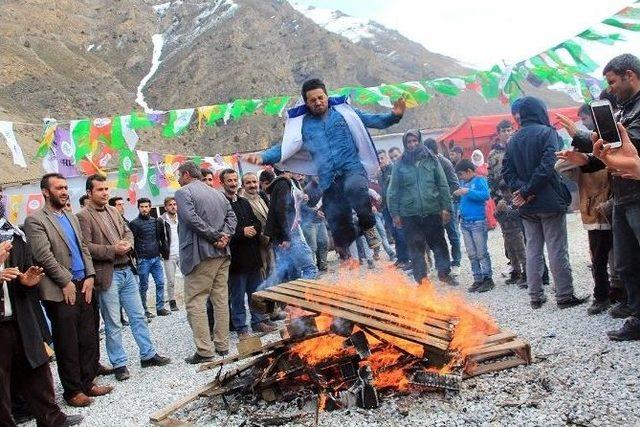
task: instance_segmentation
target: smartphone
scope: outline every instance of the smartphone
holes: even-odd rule
[[[608,100],[595,100],[590,105],[597,131],[601,139],[612,148],[619,148],[622,144],[621,138],[616,125],[616,121],[613,114],[613,110],[611,104]]]

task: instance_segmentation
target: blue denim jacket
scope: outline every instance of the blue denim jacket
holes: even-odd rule
[[[308,114],[304,118],[302,128],[303,148],[309,152],[317,166],[319,173],[320,187],[323,191],[330,186],[336,176],[352,172],[365,172],[358,156],[357,148],[345,119],[333,107],[329,107],[326,115],[319,117]],[[402,116],[398,116],[391,113],[381,114],[372,114],[355,110],[365,127],[383,129],[399,122]],[[281,145],[279,143],[262,153],[263,164],[275,164],[281,160]]]

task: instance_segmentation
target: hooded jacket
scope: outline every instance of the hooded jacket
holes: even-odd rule
[[[408,135],[416,135],[419,139],[421,134],[417,131],[407,131],[403,137],[403,143],[405,150],[402,159],[394,166],[387,194],[387,205],[391,215],[404,217],[415,216],[425,216],[437,214],[444,210],[452,212],[452,205],[449,187],[443,169],[435,155],[420,143],[414,151],[406,151],[406,143]]]
[[[556,159],[555,152],[559,150],[562,145],[561,139],[550,123],[546,107],[542,101],[533,97],[524,97],[518,104],[521,127],[511,138],[507,148],[503,164],[502,174],[506,184],[513,192],[518,191],[526,199],[533,195],[533,199],[518,209],[521,214],[550,213],[565,212],[571,201],[571,194],[558,173],[554,168]]]
[[[279,244],[285,241],[291,241],[290,233],[293,227],[296,215],[294,198],[292,192],[292,181],[284,176],[278,176],[267,188],[267,192],[270,196],[270,202],[264,234],[269,237],[274,244]]]

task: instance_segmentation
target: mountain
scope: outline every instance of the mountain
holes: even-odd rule
[[[134,109],[164,110],[228,102],[233,99],[297,94],[302,82],[311,77],[322,77],[330,88],[351,85],[371,86],[380,84],[463,74],[469,71],[451,58],[429,52],[422,46],[376,23],[358,20],[340,13],[295,8],[285,0],[176,0],[162,3],[155,1],[58,0],[6,0],[0,15],[0,49],[3,53],[0,71],[0,120],[32,123],[36,126],[16,125],[18,140],[29,161],[35,152],[43,117],[53,117],[59,120],[127,114]],[[156,130],[141,132],[140,149],[157,152],[208,155],[265,148],[282,135],[283,119],[258,115],[222,126],[198,130],[196,125],[182,136],[172,140],[163,139]],[[466,115],[503,112],[506,108],[495,101],[486,103],[476,94],[466,93],[454,98],[438,95],[427,105],[410,110],[402,122],[385,132],[399,132],[411,127],[446,127],[454,124]],[[40,162],[33,159],[27,171],[13,166],[7,149],[0,152],[0,183],[27,180],[42,174]],[[572,102],[562,95],[546,91],[545,96],[551,105],[567,105]],[[326,20],[317,20],[322,13]]]

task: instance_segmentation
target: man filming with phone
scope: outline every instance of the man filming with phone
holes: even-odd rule
[[[613,219],[614,253],[620,254],[616,261],[621,278],[627,293],[627,304],[615,307],[616,317],[627,318],[620,329],[607,332],[609,339],[619,341],[640,340],[640,181],[614,173],[612,186],[614,199]],[[640,59],[631,54],[623,54],[612,59],[602,71],[609,85],[608,91],[615,96],[620,107],[616,119],[624,128],[620,133],[632,143],[636,150],[640,149]],[[560,152],[558,157],[572,162],[582,167],[582,171],[587,173],[597,171],[607,167],[606,163],[594,155],[585,155],[580,153]],[[625,150],[625,140],[620,148],[605,148],[603,154],[603,145],[609,141],[597,141],[594,147],[594,154],[606,159],[606,151]]]

